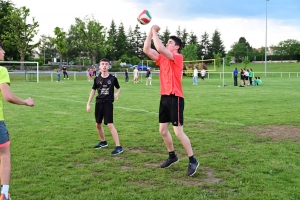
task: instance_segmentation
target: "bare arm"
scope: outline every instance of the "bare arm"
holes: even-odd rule
[[[153,49],[151,49],[152,32],[152,27],[144,43],[143,52],[153,60],[157,61],[158,59],[158,55],[159,55],[157,51]]]
[[[86,108],[87,112],[90,112],[90,104],[95,94],[95,91],[97,91],[92,89],[90,93]]]
[[[117,101],[120,91],[120,87],[118,90],[117,88],[117,92],[115,94],[115,98]]]
[[[163,55],[171,60],[174,60],[173,54],[164,46],[162,42],[159,38],[157,33],[160,29],[160,27],[156,25],[154,25],[151,30],[152,30],[152,35],[154,36],[152,36],[154,43],[154,45],[159,53],[163,54]]]
[[[4,83],[0,84],[0,89],[2,93],[3,99],[8,102],[11,103],[20,105],[33,106],[34,106],[34,100],[31,98],[26,99],[24,100],[20,98],[13,94],[11,90],[10,89],[9,85],[7,83]]]

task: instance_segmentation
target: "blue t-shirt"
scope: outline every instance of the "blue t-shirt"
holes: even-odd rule
[[[233,74],[236,75],[238,75],[238,70],[234,70]]]

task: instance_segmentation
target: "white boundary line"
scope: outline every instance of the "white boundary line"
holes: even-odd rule
[[[185,116],[183,117],[191,120],[195,120],[205,122],[216,123],[220,124],[224,124],[240,126],[245,126],[245,124],[233,122],[224,122],[217,120],[213,120],[197,118],[189,117]],[[58,100],[67,101],[71,102],[80,103],[86,104],[87,102],[80,101],[67,99],[59,98],[50,97],[46,96],[41,96],[37,95],[25,94],[31,97],[36,97],[49,99]],[[128,108],[120,106],[114,106],[114,108],[125,110],[134,111],[144,112],[146,113],[158,115],[158,112],[148,111],[149,110],[140,109]],[[93,102],[92,104],[94,104]]]

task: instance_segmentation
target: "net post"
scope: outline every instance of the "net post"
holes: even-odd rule
[[[224,67],[225,63],[224,60],[224,56],[223,59],[223,88],[225,84],[224,81],[224,75],[225,77],[224,71]]]
[[[37,82],[39,82],[39,63],[37,62],[36,61],[37,65]]]

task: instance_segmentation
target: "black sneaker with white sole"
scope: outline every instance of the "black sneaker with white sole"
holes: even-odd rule
[[[188,176],[192,176],[196,173],[197,169],[200,164],[197,160],[195,163],[189,163],[188,169],[186,175]]]
[[[120,146],[116,146],[115,150],[110,153],[113,155],[117,155],[123,153],[123,148]]]
[[[107,147],[108,145],[107,141],[102,142],[101,140],[96,146],[93,147],[96,149],[98,149]]]
[[[170,159],[172,158],[168,158],[164,163],[159,166],[162,168],[168,168],[173,164],[179,161],[179,160],[177,156],[174,157],[176,158]]]

